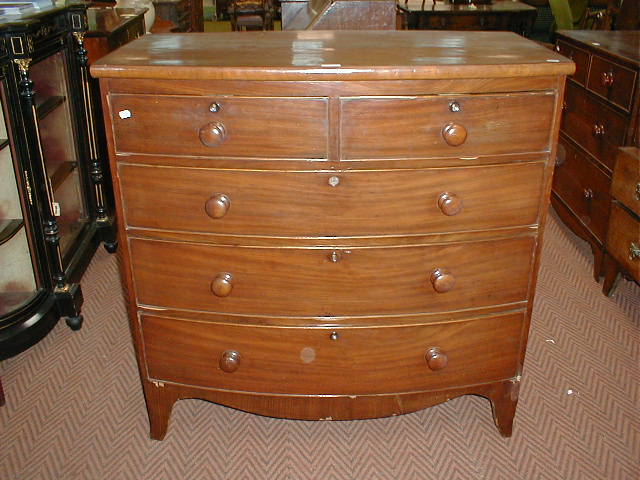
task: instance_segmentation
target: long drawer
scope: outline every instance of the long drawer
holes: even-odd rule
[[[188,321],[145,315],[141,317],[144,348],[149,377],[153,379],[228,390],[268,393],[299,394],[369,394],[428,390],[508,379],[515,375],[522,327],[522,314],[513,314],[455,323],[412,326],[368,328],[298,328],[247,326]]]
[[[118,153],[138,153],[176,155],[288,158],[326,158],[328,137],[328,102],[326,98],[288,98],[133,95],[111,94],[109,98],[115,141],[115,148]]]
[[[585,93],[582,89],[568,81],[565,98],[565,112],[562,119],[562,131],[608,168],[613,170],[618,149],[624,142],[627,125],[626,118],[609,107],[603,101]]]
[[[531,235],[509,239],[424,246],[340,248],[297,248],[221,246],[130,238],[132,269],[139,303],[154,306],[241,314],[311,316],[374,315],[446,311],[526,301],[535,239]]]
[[[121,164],[119,170],[127,225],[137,227],[219,233],[289,236],[337,236],[413,234],[487,229],[537,223],[538,206],[541,195],[544,163],[538,162],[487,167],[387,171],[331,172],[232,171],[185,168],[155,167]]]
[[[457,96],[389,97],[358,97],[341,99],[341,120],[340,133],[341,159],[458,157],[550,151],[550,128],[556,97],[549,93]]]
[[[601,243],[605,242],[609,208],[611,197],[609,193],[611,181],[605,172],[580,151],[576,149],[570,141],[560,137],[558,151],[559,160],[553,180],[553,190],[573,212],[579,220]]]

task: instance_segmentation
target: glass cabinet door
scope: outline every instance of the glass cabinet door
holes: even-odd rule
[[[73,128],[71,99],[69,90],[70,86],[67,76],[65,52],[59,52],[31,66],[30,73],[36,92],[36,107],[47,175],[51,184],[54,201],[54,210],[59,229],[61,254],[64,262],[76,240],[89,220],[81,183],[82,177],[78,169],[76,135]]]
[[[20,198],[17,178],[21,173],[17,162],[14,158],[7,130],[7,124],[5,120],[6,108],[5,86],[0,80],[0,101],[2,105],[0,112],[0,317],[4,316],[27,302],[36,295],[38,287],[27,233],[26,216],[23,212],[23,206]]]

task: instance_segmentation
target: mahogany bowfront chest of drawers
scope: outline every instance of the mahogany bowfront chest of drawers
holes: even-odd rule
[[[173,403],[180,398],[200,398],[263,415],[303,419],[364,419],[411,412],[465,394],[485,395],[492,402],[496,424],[505,437],[511,434],[531,313],[544,223],[548,204],[565,75],[573,71],[573,62],[514,34],[479,32],[310,31],[146,36],[126,46],[93,65],[92,73],[100,77],[118,207],[123,281],[127,290],[129,315],[153,438],[164,437]]]

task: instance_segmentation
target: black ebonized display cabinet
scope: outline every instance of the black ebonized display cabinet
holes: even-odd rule
[[[80,310],[83,299],[79,281],[95,249],[102,240],[109,251],[115,251],[116,245],[107,173],[97,140],[99,132],[91,95],[84,38],[88,26],[85,3],[68,3],[22,15],[0,16],[0,98],[2,105],[0,124],[0,268],[0,360],[10,357],[28,348],[46,335],[62,316],[73,330],[80,328],[82,321]]]

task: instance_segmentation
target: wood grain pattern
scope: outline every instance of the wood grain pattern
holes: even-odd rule
[[[145,315],[140,318],[150,379],[235,391],[290,394],[331,395],[356,395],[429,390],[494,381],[515,376],[522,314],[493,317],[476,321],[424,326],[365,328],[307,328],[263,327],[202,323]],[[438,347],[448,355],[448,366],[436,371],[430,370],[424,356],[430,347]],[[235,350],[242,355],[241,364],[230,374],[219,367],[218,361],[227,350]],[[332,331],[338,334],[336,341],[330,338]]]
[[[615,202],[611,206],[611,214],[610,218],[611,226],[608,231],[606,248],[608,253],[617,261],[623,271],[629,272],[636,281],[640,281],[640,221],[623,208],[619,203]],[[635,244],[636,254],[631,253]]]
[[[589,243],[594,256],[593,278],[598,281],[603,272],[603,259],[610,265],[610,259],[605,258],[605,242],[608,228],[612,225],[609,216],[611,174],[615,170],[619,147],[638,143],[638,126],[640,107],[640,97],[636,82],[640,71],[640,33],[636,31],[564,31],[558,33],[558,51],[579,51],[587,54],[587,59],[581,58],[578,68],[581,75],[570,78],[567,87],[561,131],[561,142],[568,150],[574,150],[570,168],[563,166],[563,156],[559,155],[553,189],[553,203],[563,221],[579,236]],[[606,290],[610,287],[610,280],[606,279]],[[605,270],[610,271],[609,267],[605,265]]]
[[[145,36],[109,55],[91,67],[92,74],[97,77],[124,78],[155,78],[181,80],[297,80],[301,81],[330,80],[423,79],[482,78],[561,75],[573,73],[574,65],[571,61],[513,33],[501,32],[464,32],[348,31],[324,31],[248,32],[240,36],[232,32]],[[463,47],[451,49],[451,45],[459,45]]]
[[[203,398],[256,413],[294,418],[368,418],[412,411],[469,392],[490,397],[498,429],[507,436],[511,431],[534,294],[541,232],[550,190],[564,74],[573,72],[573,63],[523,40],[495,33],[479,50],[484,34],[386,32],[286,32],[281,35],[219,37],[205,49],[190,37],[144,39],[95,67],[105,85],[105,103],[110,102],[111,158],[118,186],[120,230],[124,238],[131,324],[154,438],[163,437],[173,403],[180,398]],[[454,55],[442,42],[468,44]]]
[[[608,60],[595,54],[592,59],[588,77],[587,88],[597,94],[607,99],[612,103],[628,111],[631,111],[634,89],[637,84],[637,76],[635,71]]]
[[[611,195],[636,214],[640,216],[640,191],[638,190],[640,183],[640,149],[636,147],[619,148],[616,166],[613,177],[611,187]]]
[[[510,152],[540,152],[550,150],[549,128],[555,100],[551,91],[547,94],[530,94],[388,98],[346,98],[342,100],[341,135],[342,157],[346,159],[449,156],[456,157],[473,157],[479,154],[498,154]],[[443,128],[451,122],[464,126],[467,132],[466,139],[457,146],[449,145],[443,135]],[[460,111],[452,112],[449,105],[454,102],[458,102]]]
[[[560,142],[563,150],[562,159],[556,169],[554,179],[554,190],[581,223],[602,243],[606,237],[607,219],[611,197],[609,193],[610,185],[610,180],[603,168],[589,161],[587,157],[569,140],[561,138]]]
[[[589,96],[585,95],[572,84],[568,84],[565,99],[566,106],[563,118],[562,131],[582,146],[590,154],[611,171],[613,171],[618,148],[624,144],[627,122],[624,116]]]
[[[140,304],[199,310],[248,314],[321,316],[402,314],[470,308],[516,302],[526,299],[530,273],[529,261],[534,245],[532,236],[507,240],[437,245],[427,247],[345,248],[241,248],[131,239],[130,243],[133,273]],[[456,277],[456,287],[442,295],[434,290],[430,280],[431,272],[438,268],[446,268]],[[220,272],[230,273],[234,279],[233,293],[221,299],[211,293],[211,283]],[[339,261],[332,261],[331,256],[334,251],[340,255]],[[172,258],[171,263],[159,262],[161,258]]]
[[[116,152],[158,153],[174,155],[227,156],[251,157],[256,156],[315,158],[327,158],[327,100],[319,98],[255,98],[207,96],[200,97],[174,96],[111,95],[109,99],[114,129]],[[208,146],[202,143],[199,130],[212,122],[223,124],[226,134],[216,146]],[[209,108],[214,104],[220,105],[219,111],[213,113]],[[121,119],[120,112],[129,111],[130,115]]]
[[[311,172],[212,170],[118,165],[124,192],[124,208],[127,224],[135,227],[217,233],[230,233],[250,235],[336,237],[340,236],[391,235],[462,231],[536,224],[544,165],[540,162],[487,167],[411,170]],[[461,202],[461,212],[454,216],[446,216],[439,207],[438,198],[444,192],[455,193]],[[206,207],[210,199],[221,195],[228,197],[229,206],[224,215],[214,219],[207,214]],[[328,182],[333,176],[340,182],[333,188]],[[521,178],[529,179],[524,185],[519,182]],[[148,192],[163,192],[156,196]]]
[[[571,77],[574,81],[584,86],[587,84],[587,76],[589,75],[590,55],[586,50],[562,40],[558,40],[556,47],[556,51],[575,62],[576,67],[575,71]]]

